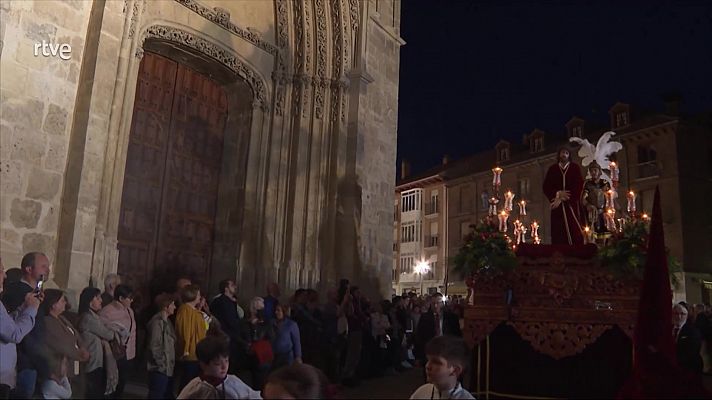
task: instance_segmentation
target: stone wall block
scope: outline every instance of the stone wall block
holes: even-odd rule
[[[10,214],[10,220],[16,228],[25,228],[32,229],[37,227],[42,209],[42,204],[36,201],[30,200],[22,200],[15,198],[12,202]]]
[[[12,128],[8,125],[4,124],[0,124],[0,160],[9,160],[12,150],[12,146],[14,138],[12,137],[13,133]]]
[[[32,18],[23,18],[22,25],[24,36],[34,42],[40,42],[44,41],[48,43],[55,43],[57,28],[56,26],[48,23],[35,23]],[[47,4],[43,2],[35,2],[35,4],[39,6],[40,9],[47,9],[50,11],[43,11],[43,13],[51,15],[57,15],[53,13],[55,7],[47,7]]]
[[[8,142],[4,144],[9,146],[11,151],[10,159],[13,160],[23,161],[27,163],[38,167],[42,165],[42,158],[44,157],[46,150],[46,142],[44,138],[36,134],[21,127],[16,127],[13,134]]]
[[[59,220],[59,213],[55,207],[49,206],[43,216],[40,219],[38,230],[44,232],[52,232],[56,231],[58,226]]]
[[[96,215],[96,209],[85,211],[78,211],[76,217],[76,223],[74,233],[74,237],[72,249],[74,251],[85,253],[90,253],[93,251]]]
[[[83,13],[66,6],[64,2],[54,2],[50,3],[46,1],[34,1],[35,5],[33,11],[36,15],[65,29],[77,32],[81,29],[83,20]]]
[[[9,229],[0,229],[0,246],[2,246],[3,252],[2,251],[3,264],[8,268],[19,265],[22,255],[21,254],[22,249],[21,245],[20,236],[15,230]]]
[[[102,23],[102,32],[108,33],[116,39],[120,39],[122,35],[123,31],[124,17],[120,13],[110,12],[105,11],[104,16]]]
[[[33,99],[26,99],[24,100],[13,100],[5,101],[0,104],[0,114],[2,115],[2,119],[7,123],[14,124],[16,127],[20,126],[30,130],[39,131],[45,104],[41,101]],[[3,78],[4,83],[5,78]]]
[[[81,59],[83,53],[84,45],[84,39],[79,36],[75,36],[71,38],[70,43],[72,51],[72,61],[78,65]]]
[[[3,91],[12,92],[16,94],[25,92],[28,80],[28,71],[26,67],[7,59],[3,58],[2,63],[0,63],[0,87],[2,87]],[[8,115],[4,105],[6,101],[2,101],[0,107],[0,118],[7,119]]]
[[[48,108],[48,112],[44,119],[43,130],[47,133],[54,135],[64,135],[66,130],[68,115],[68,111],[55,104],[50,104]]]
[[[36,57],[34,53],[34,46],[37,41],[25,38],[23,38],[18,41],[16,50],[15,51],[15,60],[21,65],[25,67],[37,70],[42,70],[45,66],[49,58],[43,56],[40,49]]]
[[[108,134],[108,126],[109,124],[108,119],[99,117],[91,116],[86,139],[86,152],[98,156],[103,157],[106,152],[106,145]]]
[[[3,160],[0,166],[0,181],[2,184],[2,194],[6,195],[11,194],[21,195],[24,182],[25,170],[23,163],[20,161],[13,161]]]
[[[45,234],[33,233],[28,233],[22,236],[22,252],[25,253],[36,251],[43,252],[49,257],[50,261],[54,259],[54,255],[55,251],[54,246],[54,237]]]
[[[59,193],[62,180],[62,175],[41,169],[34,167],[28,180],[27,197],[29,198],[43,200],[54,200]]]
[[[69,66],[69,71],[67,76],[67,80],[72,83],[77,83],[80,71],[80,68],[78,63],[72,62]]]
[[[66,166],[67,148],[67,141],[63,138],[49,137],[49,145],[47,153],[45,157],[44,167],[49,170],[60,172],[64,171]]]

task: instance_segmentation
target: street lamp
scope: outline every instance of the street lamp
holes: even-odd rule
[[[423,275],[429,272],[430,271],[430,267],[428,263],[426,261],[422,260],[415,267],[415,273],[419,275],[420,275],[420,285],[421,297],[423,294]]]

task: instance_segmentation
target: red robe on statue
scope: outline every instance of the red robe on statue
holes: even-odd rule
[[[551,222],[550,226],[552,244],[560,244],[575,245],[584,243],[580,214],[580,200],[584,182],[580,167],[570,161],[563,169],[558,163],[551,166],[548,170],[543,183],[543,191],[551,204],[555,199],[558,191],[566,190],[570,192],[569,200],[563,201],[556,207],[551,210]]]

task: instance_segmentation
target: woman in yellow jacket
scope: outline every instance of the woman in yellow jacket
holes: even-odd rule
[[[176,356],[180,361],[181,375],[181,389],[194,378],[199,375],[200,370],[196,354],[196,346],[207,334],[208,326],[202,314],[197,308],[201,298],[200,288],[196,285],[189,285],[182,289],[181,294],[182,305],[177,310],[175,323],[177,342]]]

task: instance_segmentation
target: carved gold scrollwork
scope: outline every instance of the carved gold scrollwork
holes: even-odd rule
[[[580,324],[553,322],[538,322],[534,321],[522,322],[513,322],[509,321],[508,325],[512,326],[523,339],[529,342],[536,351],[550,356],[557,360],[566,357],[572,356],[582,352],[587,346],[593,343],[606,331],[612,328],[612,325],[587,324]]]
[[[466,327],[465,331],[466,333],[464,338],[467,344],[471,347],[473,347],[477,345],[489,335],[496,327],[501,321],[489,320],[468,320],[466,323]]]

